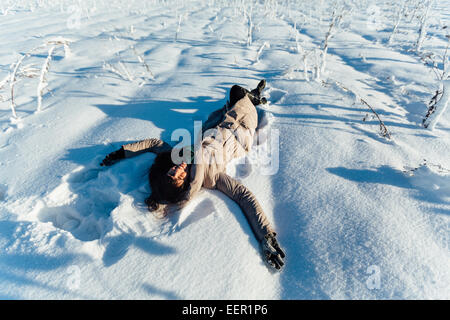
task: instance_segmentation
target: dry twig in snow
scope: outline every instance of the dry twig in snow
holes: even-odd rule
[[[146,63],[144,58],[140,55],[138,53],[135,48],[136,47],[132,47],[133,50],[137,57],[139,62],[146,68],[147,72],[152,80],[155,80],[155,78],[150,68],[147,63]]]
[[[26,55],[21,55],[17,62],[15,63],[13,71],[10,75],[9,83],[10,85],[10,89],[11,101],[10,105],[12,113],[14,118],[17,118],[16,107],[15,101],[14,98],[14,88],[15,84],[19,81],[18,78],[18,74],[19,68],[22,63],[27,56],[29,56],[29,54],[24,54]]]
[[[388,139],[392,139],[389,131],[382,120],[378,114],[374,109],[367,101],[362,98],[354,91],[346,87],[341,83],[337,81],[333,80],[333,81],[338,87],[347,92],[349,92],[353,94],[358,100],[372,111],[378,120],[379,121],[380,129],[380,134],[384,137]],[[325,86],[327,83],[323,81],[322,82]]]
[[[52,56],[55,47],[51,47],[48,52],[48,55],[42,67],[40,75],[39,82],[37,89],[37,98],[38,102],[37,107],[37,112],[40,112],[42,108],[42,95],[44,94],[44,90],[48,85],[47,78],[46,80],[46,75],[48,72],[50,67],[50,63]]]
[[[325,39],[323,43],[322,54],[322,59],[320,68],[320,72],[323,73],[325,72],[326,64],[326,59],[329,46],[329,42],[330,40],[334,35],[336,31],[335,30],[340,24],[342,20],[342,18],[344,14],[344,9],[340,9],[336,8],[333,12],[331,21],[327,32],[325,35]]]
[[[255,63],[259,62],[259,58],[261,54],[265,47],[266,48],[270,48],[270,44],[268,42],[264,42],[263,44],[257,52],[255,60]]]
[[[436,93],[431,100],[429,106],[428,111],[423,121],[423,126],[432,130],[434,129],[440,118],[447,108],[450,100],[450,80],[443,80],[442,83],[442,90],[437,90]]]
[[[47,45],[51,45],[55,46],[59,45],[63,45],[64,51],[64,56],[67,57],[65,58],[70,57],[71,53],[69,46],[69,45],[72,41],[69,40],[64,38],[55,38],[57,39],[53,39],[46,42]]]

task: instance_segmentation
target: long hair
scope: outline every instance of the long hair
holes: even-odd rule
[[[149,211],[157,211],[162,204],[175,204],[182,200],[184,193],[189,186],[188,179],[186,180],[184,184],[179,187],[176,186],[171,178],[166,173],[175,165],[171,158],[171,151],[167,151],[158,154],[154,162],[149,171],[149,182],[152,192],[150,196],[145,201],[148,207]],[[189,165],[188,167],[188,173],[189,171]]]

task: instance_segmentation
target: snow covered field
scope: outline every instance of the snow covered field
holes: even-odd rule
[[[0,298],[11,299],[450,299],[450,111],[443,112],[433,130],[421,126],[429,102],[439,88],[446,67],[444,56],[449,43],[450,4],[448,0],[423,1],[413,0],[388,1],[202,0],[133,1],[79,0],[0,0]],[[252,190],[276,228],[280,244],[287,251],[286,266],[281,273],[271,272],[262,261],[258,244],[238,206],[218,191],[205,191],[182,210],[163,220],[153,217],[142,203],[150,191],[146,173],[155,156],[149,153],[106,168],[98,166],[105,155],[125,143],[155,136],[169,142],[173,131],[182,127],[193,133],[195,120],[206,120],[209,113],[223,105],[233,83],[253,89],[261,78],[268,81],[264,92],[271,121],[267,131],[279,133],[279,147],[272,153],[278,170],[271,175],[263,174],[263,162],[254,149],[249,168],[231,164],[227,171]],[[382,136],[378,119],[368,105],[377,113],[391,137]]]

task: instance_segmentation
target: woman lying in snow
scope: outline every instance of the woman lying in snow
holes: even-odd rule
[[[227,163],[233,159],[245,156],[249,152],[253,142],[253,138],[258,127],[258,114],[255,106],[267,101],[259,96],[266,85],[263,79],[253,91],[249,91],[235,84],[230,91],[230,99],[224,107],[213,112],[208,118],[202,130],[201,141],[197,141],[193,146],[175,149],[165,142],[154,138],[144,140],[124,145],[120,149],[109,154],[102,162],[101,166],[109,166],[121,159],[128,158],[147,152],[158,154],[149,172],[149,179],[152,192],[146,201],[149,211],[165,211],[170,204],[175,204],[181,207],[193,197],[201,188],[216,189],[222,192],[236,202],[243,211],[256,237],[261,244],[263,256],[268,264],[275,269],[280,269],[284,264],[285,253],[280,247],[277,241],[275,232],[254,195],[242,184],[225,173]]]

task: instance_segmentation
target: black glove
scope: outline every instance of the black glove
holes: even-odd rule
[[[122,159],[125,158],[125,153],[123,148],[121,147],[120,149],[113,152],[107,155],[100,164],[100,166],[110,166]]]
[[[261,80],[257,86],[258,87],[254,89],[248,93],[248,95],[253,104],[254,105],[265,104],[267,103],[267,99],[263,97],[263,98],[260,97],[261,93],[265,87],[266,86],[266,82],[265,80]]]
[[[283,259],[285,258],[285,253],[280,247],[276,239],[276,233],[268,233],[262,241],[262,249],[264,258],[267,264],[271,267],[275,269],[279,270],[283,267],[284,263]]]

